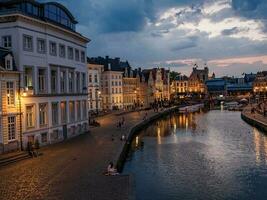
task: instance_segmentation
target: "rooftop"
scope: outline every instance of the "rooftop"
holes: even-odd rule
[[[40,3],[34,0],[2,0],[0,3],[0,15],[12,14],[17,13],[25,15],[36,18],[43,21],[52,23],[62,27],[69,30],[76,32],[75,30],[75,26],[78,22],[76,21],[74,17],[68,9],[64,6],[63,5],[56,2]]]

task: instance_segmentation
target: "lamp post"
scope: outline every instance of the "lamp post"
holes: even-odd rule
[[[99,89],[96,89],[97,93],[96,91],[96,108],[97,116],[99,113],[99,98],[101,94],[101,90],[100,92]]]
[[[18,94],[19,106],[19,117],[20,133],[20,150],[22,151],[24,150],[23,145],[22,129],[22,96],[25,97],[27,96],[27,94],[23,88],[23,93],[20,87],[19,88]]]

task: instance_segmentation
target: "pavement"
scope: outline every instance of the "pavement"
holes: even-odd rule
[[[250,104],[249,106],[248,106],[243,110],[243,114],[247,115],[247,116],[256,120],[267,126],[267,118],[265,115],[265,118],[262,114],[255,112],[256,113],[251,113],[251,108],[252,108]],[[255,105],[254,106],[255,108]]]
[[[131,191],[130,177],[128,175],[110,176],[104,176],[103,173],[106,169],[110,161],[115,162],[124,142],[120,141],[121,134],[123,133],[127,135],[130,131],[131,127],[141,122],[146,112],[148,113],[148,118],[156,114],[152,111],[144,111],[140,112],[133,112],[118,116],[112,114],[104,116],[98,119],[102,127],[91,128],[90,133],[84,134],[70,140],[60,143],[41,148],[42,156],[26,160],[0,168],[0,199],[7,200],[61,200],[127,200]],[[116,125],[123,116],[126,123],[122,129],[117,128]]]

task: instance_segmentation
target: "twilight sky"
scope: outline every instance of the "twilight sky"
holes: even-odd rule
[[[88,46],[88,56],[103,56],[108,55],[112,57],[121,57],[121,59],[128,60],[133,67],[140,67],[145,68],[161,66],[162,67],[171,67],[172,70],[188,74],[191,70],[194,63],[198,63],[202,67],[206,62],[211,72],[215,72],[217,76],[226,75],[233,75],[240,76],[244,72],[255,72],[261,70],[267,70],[267,0],[54,0],[65,5],[73,14],[79,22],[77,30],[92,40]]]

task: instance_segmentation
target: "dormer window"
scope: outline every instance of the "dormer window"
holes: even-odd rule
[[[13,60],[11,55],[7,55],[5,58],[5,68],[8,70],[13,70]]]

